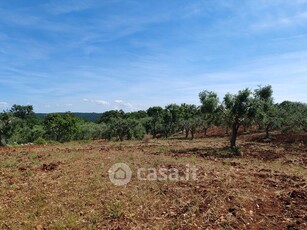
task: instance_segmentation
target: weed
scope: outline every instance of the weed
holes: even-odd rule
[[[116,200],[117,201],[112,201],[106,204],[105,206],[106,212],[106,216],[109,218],[114,219],[118,219],[124,216],[124,207],[122,203],[120,201]]]
[[[39,158],[37,154],[38,153],[33,153],[33,152],[29,154],[29,158],[32,164],[36,165],[40,163]]]
[[[2,161],[0,161],[0,168],[15,168],[19,165],[18,161],[14,158],[10,159],[11,158],[7,159],[6,159]]]

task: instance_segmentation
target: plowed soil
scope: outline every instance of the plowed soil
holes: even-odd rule
[[[140,141],[108,142],[101,140],[86,142],[73,142],[64,144],[41,146],[8,147],[0,148],[0,228],[5,229],[207,229],[307,229],[307,194],[306,179],[307,155],[306,136],[274,134],[271,142],[262,140],[264,133],[240,135],[238,142],[240,149],[240,155],[233,154],[227,147],[230,138],[208,132],[209,137],[192,140],[177,139],[163,140],[152,140],[147,143]],[[136,175],[137,168],[177,168],[181,175],[186,168],[191,166],[197,167],[197,180],[173,181],[140,181]],[[109,181],[108,170],[113,164],[121,162],[129,165],[133,173],[131,182],[124,186],[115,186]]]

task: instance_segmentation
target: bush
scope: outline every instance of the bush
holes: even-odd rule
[[[66,142],[72,140],[74,136],[78,133],[81,120],[76,117],[72,114],[68,112],[64,114],[56,114],[58,113],[49,114],[45,117],[44,124],[44,126],[48,139],[60,142]]]
[[[21,122],[20,119],[17,123],[16,121],[13,128],[13,132],[11,136],[8,140],[8,144],[15,144],[13,143],[21,144],[25,144],[34,142],[34,141],[40,137],[44,136],[44,133],[43,126],[37,125],[33,126],[32,128],[28,126],[27,125],[25,122]]]
[[[130,139],[133,139],[142,140],[144,137],[146,133],[146,131],[144,127],[141,123],[136,120],[130,120],[129,125],[130,128],[127,136],[129,140]]]
[[[102,138],[103,134],[104,134],[107,127],[104,123],[98,124],[91,122],[86,122],[81,124],[79,129],[77,133],[75,134],[74,139],[79,140],[87,140],[98,139]]]
[[[43,145],[47,144],[47,142],[44,138],[40,137],[38,137],[33,143],[37,145]]]

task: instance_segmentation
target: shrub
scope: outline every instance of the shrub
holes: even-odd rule
[[[44,138],[40,137],[38,137],[33,143],[37,145],[43,145],[47,144],[47,142]]]

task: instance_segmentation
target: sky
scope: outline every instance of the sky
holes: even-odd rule
[[[234,93],[243,88],[255,89],[260,85],[264,86],[269,84],[273,86],[275,102],[279,103],[285,100],[307,102],[307,0],[259,0],[255,1],[243,0],[167,0],[43,0],[0,0],[0,111],[9,108],[12,104],[33,105],[36,112],[102,112],[113,109],[123,109],[127,111],[133,111],[157,105],[162,106],[172,103],[188,103],[199,104],[198,93],[203,90],[217,91],[221,101],[226,92]]]

